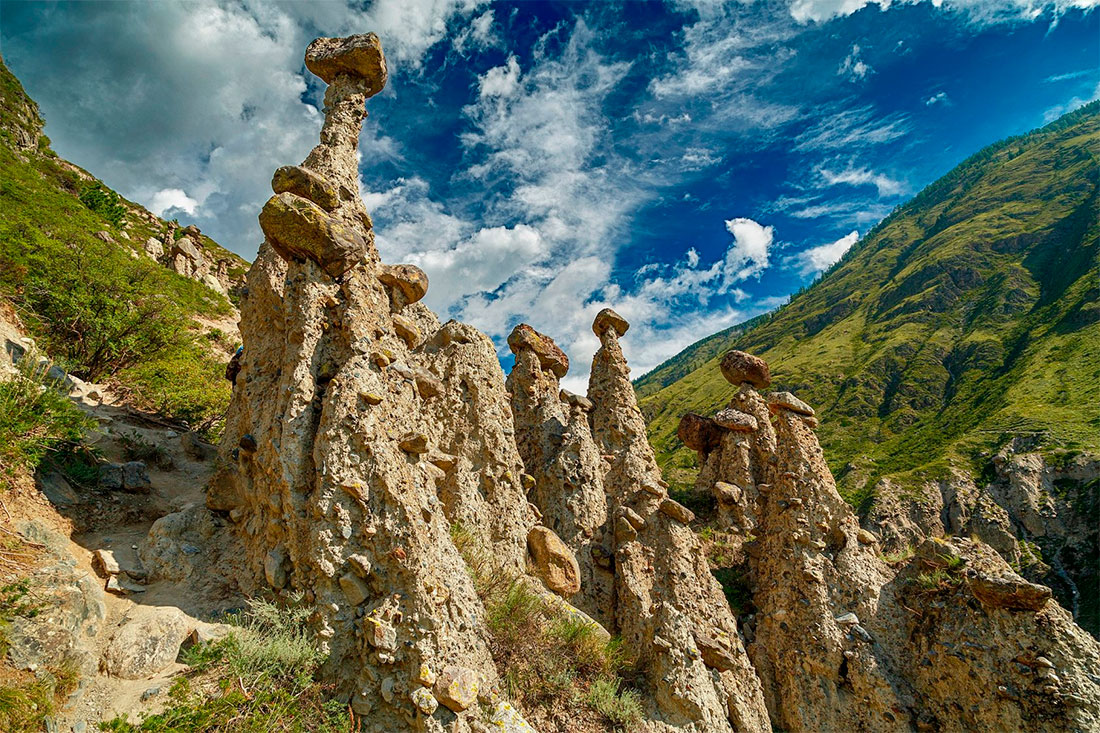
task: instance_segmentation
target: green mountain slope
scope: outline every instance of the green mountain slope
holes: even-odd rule
[[[717,366],[718,356],[733,347],[763,356],[772,367],[776,388],[792,390],[815,406],[822,418],[819,432],[829,463],[849,501],[867,507],[875,481],[888,474],[904,486],[941,473],[948,463],[982,471],[989,451],[1015,435],[1035,435],[1047,451],[1100,451],[1100,222],[1098,203],[1098,159],[1100,155],[1100,103],[1093,103],[1035,132],[1000,142],[973,156],[885,219],[815,284],[779,310],[742,330],[732,329],[700,342],[636,382],[653,441],[670,481],[689,483],[695,458],[675,436],[679,417],[689,411],[713,414],[730,395]]]
[[[121,197],[81,168],[61,159],[51,150],[37,106],[0,59],[0,297],[10,301],[40,346],[68,372],[81,379],[110,382],[139,405],[209,428],[220,417],[228,401],[228,385],[221,376],[233,338],[205,324],[234,320],[234,306],[222,293],[168,269],[144,252],[145,241],[162,238],[174,226]],[[234,277],[242,276],[248,263],[204,237],[199,241],[206,256]]]

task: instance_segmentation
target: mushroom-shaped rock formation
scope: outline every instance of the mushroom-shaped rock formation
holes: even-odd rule
[[[368,97],[381,92],[387,81],[387,70],[380,40],[376,34],[370,33],[341,38],[317,38],[307,48],[305,62],[307,69],[328,84],[333,84],[339,75],[346,75],[362,82],[366,89]]]
[[[565,353],[550,339],[526,324],[518,324],[508,337],[508,344],[512,352],[518,355],[522,349],[530,349],[537,357],[541,368],[550,371],[560,379],[568,373],[569,361]]]
[[[619,337],[624,336],[629,327],[628,322],[621,316],[613,310],[609,308],[605,308],[598,313],[593,324],[593,330],[597,336],[601,336],[608,328],[613,328]]]
[[[733,411],[755,418],[755,432],[728,431],[700,469],[697,491],[711,490],[719,500],[719,519],[743,538],[750,534],[757,539],[745,543],[755,616],[745,629],[748,651],[763,687],[772,723],[789,731],[850,730],[1085,730],[1096,726],[1100,691],[1080,676],[1100,658],[1100,645],[1072,623],[1068,614],[1049,598],[1049,590],[1022,580],[990,548],[972,539],[928,540],[898,573],[878,556],[874,537],[861,530],[851,507],[839,496],[812,427],[812,408],[784,392],[762,398],[756,391],[742,354],[723,370],[740,387],[717,420],[724,423]],[[1033,682],[1019,681],[1019,674],[1038,649],[1064,660],[1054,686],[1036,673]],[[958,706],[958,700],[984,700],[985,704]]]
[[[329,81],[321,140],[299,168],[274,176],[275,197],[262,216],[267,237],[248,275],[248,296],[242,300],[240,330],[244,347],[227,419],[218,468],[207,494],[207,506],[228,512],[231,530],[240,540],[249,569],[238,581],[247,592],[304,593],[315,609],[309,623],[329,656],[324,671],[341,699],[376,730],[408,730],[421,668],[457,667],[492,690],[500,677],[486,641],[485,611],[450,528],[461,524],[470,542],[505,576],[525,572],[528,530],[534,523],[519,477],[525,472],[516,449],[503,376],[491,341],[470,326],[440,322],[422,303],[405,304],[398,315],[373,243],[369,217],[357,194],[357,148],[366,97],[380,90],[385,68],[377,38],[327,39],[311,46],[309,67]],[[446,685],[435,700],[460,711],[446,729],[465,729],[482,711]],[[245,435],[254,436],[254,451],[236,448]]]
[[[738,386],[744,383],[748,383],[758,389],[763,389],[769,386],[771,382],[770,369],[764,360],[742,351],[733,350],[726,353],[721,360],[720,365],[721,372],[726,380],[733,385]]]

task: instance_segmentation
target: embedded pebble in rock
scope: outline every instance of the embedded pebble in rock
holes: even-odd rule
[[[378,279],[384,284],[400,293],[402,298],[402,306],[420,301],[428,291],[428,276],[418,266],[407,264],[399,265],[382,265],[379,270]]]
[[[573,553],[552,530],[542,526],[534,526],[528,534],[528,545],[533,561],[535,572],[545,583],[550,590],[564,597],[569,597],[580,591],[581,585],[580,569]]]
[[[477,701],[479,686],[478,675],[474,670],[453,665],[445,667],[440,673],[433,688],[435,697],[438,701],[453,712],[463,712]]]

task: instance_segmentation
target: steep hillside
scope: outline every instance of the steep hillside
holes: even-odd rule
[[[130,395],[134,403],[208,427],[223,413],[229,391],[219,375],[237,343],[235,301],[248,265],[244,260],[222,248],[196,229],[161,220],[140,206],[124,199],[84,170],[56,156],[50,147],[37,106],[0,60],[0,296],[11,301],[40,346],[69,373],[84,380],[107,381]]]
[[[828,273],[784,307],[739,332],[736,328],[700,342],[636,382],[652,440],[668,479],[683,488],[694,481],[697,457],[675,435],[684,412],[712,414],[723,405],[726,387],[716,363],[732,347],[760,355],[775,367],[774,387],[794,391],[821,409],[820,441],[843,494],[865,517],[865,525],[881,535],[885,546],[899,552],[925,535],[977,533],[1035,580],[1049,584],[1094,634],[1100,632],[1100,580],[1096,572],[1096,457],[1100,452],[1100,229],[1097,175],[1100,150],[1100,104],[1093,103],[1035,132],[995,144],[968,159],[879,224]]]
[[[1097,161],[1100,139],[1100,104],[1094,103],[1034,133],[998,143],[976,154],[882,222],[823,278],[780,310],[739,335],[735,329],[700,342],[636,382],[661,461],[674,474],[695,460],[675,436],[678,419],[686,410],[713,411],[722,402],[723,380],[714,365],[722,352],[733,347],[756,353],[778,366],[774,381],[805,396],[825,412],[821,433],[828,461],[851,498],[883,476],[943,469],[949,460],[977,460],[1012,435],[1038,435],[1047,449],[1096,450],[1100,445],[1100,312],[1098,289]],[[670,383],[665,375],[682,373],[684,361],[696,367]]]

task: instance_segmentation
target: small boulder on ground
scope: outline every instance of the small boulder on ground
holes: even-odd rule
[[[169,607],[137,606],[112,636],[104,653],[102,663],[103,668],[110,676],[126,679],[143,679],[153,676],[175,661],[181,645],[191,630],[184,614],[177,609]]]

